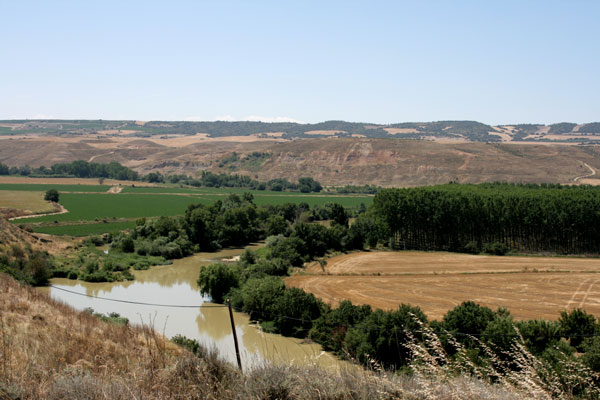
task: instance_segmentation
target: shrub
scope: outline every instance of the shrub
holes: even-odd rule
[[[498,256],[504,255],[508,252],[508,248],[504,243],[498,242],[495,242],[491,243],[485,244],[483,249],[485,253],[495,255],[500,255]]]
[[[582,351],[583,349],[582,343],[584,338],[595,333],[598,329],[595,317],[581,309],[577,308],[569,312],[565,310],[562,311],[559,320],[558,320],[562,334],[565,338],[569,339],[571,346],[575,347],[578,351]]]
[[[44,200],[54,202],[58,202],[59,200],[59,194],[57,190],[55,189],[50,189],[46,191],[44,198]]]

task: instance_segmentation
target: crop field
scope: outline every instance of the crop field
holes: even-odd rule
[[[447,311],[464,301],[471,300],[491,308],[507,307],[516,319],[558,319],[561,310],[580,307],[595,315],[600,315],[600,258],[480,256],[437,252],[361,252],[330,258],[324,272],[317,264],[308,267],[305,274],[292,276],[285,281],[288,286],[298,287],[314,294],[329,303],[336,304],[345,299],[351,300],[356,304],[370,304],[373,308],[393,309],[404,303],[420,306],[430,319],[441,319]]]
[[[105,185],[88,185],[66,184],[22,184],[0,183],[0,190],[13,191],[46,191],[50,189],[55,189],[60,192],[107,192],[111,186]]]
[[[26,210],[32,213],[41,213],[54,211],[54,206],[50,203],[44,200],[44,192],[35,192],[31,191],[27,192],[13,191],[9,191],[0,189],[0,208],[7,208],[21,210]]]
[[[183,215],[188,205],[197,203],[210,204],[217,200],[225,200],[228,195],[233,194],[241,195],[246,192],[252,192],[256,205],[278,205],[291,202],[296,203],[305,202],[311,206],[320,205],[335,202],[347,207],[358,207],[362,204],[368,205],[372,203],[373,196],[362,195],[308,194],[293,192],[250,191],[246,189],[234,188],[187,188],[165,187],[140,187],[124,186],[121,193],[107,193],[112,186],[106,185],[89,185],[66,183],[60,184],[4,183],[0,183],[0,191],[12,193],[11,198],[42,199],[45,191],[53,188],[60,192],[60,204],[67,209],[68,213],[29,218],[25,221],[35,232],[77,236],[102,233],[131,227],[136,218],[149,217]],[[11,202],[5,195],[6,200],[0,199],[0,207],[18,208],[9,204],[22,206],[31,202],[16,200]],[[44,207],[30,206],[24,207],[36,213],[40,213],[54,211],[42,200]],[[109,219],[128,219],[125,222],[96,223]],[[48,222],[55,222],[55,225],[48,226]],[[84,223],[74,225],[75,220]]]
[[[36,232],[57,235],[66,235],[78,237],[111,232],[115,232],[133,228],[135,225],[135,221],[126,221],[122,222],[113,222],[105,223],[83,224],[50,226],[43,226],[34,228]]]
[[[210,203],[213,199],[187,196],[159,195],[144,195],[92,194],[67,193],[60,196],[60,202],[69,212],[64,214],[47,216],[29,219],[28,222],[67,221],[93,221],[106,218],[134,218],[164,216],[183,215],[188,204],[201,203]]]

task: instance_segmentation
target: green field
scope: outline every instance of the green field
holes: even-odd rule
[[[55,189],[60,192],[105,192],[112,186],[104,185],[87,185],[65,184],[12,184],[2,183],[0,186],[0,190],[21,191],[46,191],[50,189]]]
[[[201,203],[209,204],[215,199],[211,198],[170,195],[133,195],[101,194],[91,193],[87,194],[75,193],[60,194],[60,202],[69,212],[65,214],[47,216],[29,219],[28,222],[66,221],[92,221],[105,218],[135,218],[161,216],[170,216],[183,214],[188,204]]]
[[[56,235],[85,236],[110,232],[114,232],[133,228],[135,225],[135,221],[124,221],[126,222],[104,223],[69,225],[47,226],[34,228],[34,232]]]
[[[268,196],[307,197],[336,196],[340,196],[339,194],[322,192],[318,193],[303,193],[295,191],[279,191],[257,190],[252,190],[245,188],[212,188],[204,187],[200,188],[188,187],[162,187],[124,186],[121,193],[150,194],[172,193],[191,194],[214,194],[219,195],[238,194],[242,194],[247,192],[251,193],[255,196]],[[359,195],[361,194],[353,196],[362,197],[367,197],[367,195]],[[345,197],[352,197],[352,195],[348,195]]]
[[[316,205],[322,206],[328,203],[337,203],[350,208],[358,207],[362,204],[369,205],[373,202],[373,196],[323,194],[291,192],[254,191],[236,188],[187,188],[165,187],[124,187],[123,192],[119,194],[99,193],[108,191],[109,185],[60,185],[38,184],[0,184],[0,190],[10,190],[16,193],[35,190],[39,192],[54,188],[60,191],[60,203],[69,211],[64,214],[45,216],[27,219],[26,223],[58,222],[56,226],[31,226],[37,232],[64,235],[81,236],[96,234],[131,228],[136,218],[183,215],[188,205],[197,203],[210,204],[217,200],[226,200],[227,195],[249,192],[254,196],[254,201],[258,206],[305,202],[312,207]],[[130,221],[122,222],[96,223],[107,219],[111,220],[115,218],[127,219]],[[61,221],[69,223],[74,221],[97,222],[72,225],[60,225]]]

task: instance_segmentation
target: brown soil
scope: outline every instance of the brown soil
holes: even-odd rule
[[[357,304],[369,304],[376,308],[393,309],[404,303],[420,306],[431,319],[441,319],[447,311],[464,301],[471,300],[492,308],[507,307],[515,318],[522,319],[544,318],[553,320],[558,318],[561,310],[579,307],[600,316],[600,259],[549,257],[511,257],[477,256],[447,253],[397,252],[362,252],[331,258],[328,262],[324,274],[318,265],[310,265],[306,270],[311,275],[294,275],[286,280],[287,285],[302,288],[333,304],[348,298]]]

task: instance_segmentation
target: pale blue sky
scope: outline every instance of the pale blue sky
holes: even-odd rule
[[[455,119],[467,119],[490,123],[521,123],[588,122],[600,120],[600,1],[359,1],[187,1],[46,1],[0,0],[0,119],[27,118],[138,119],[142,120],[289,119],[310,122],[337,119],[382,123]]]

